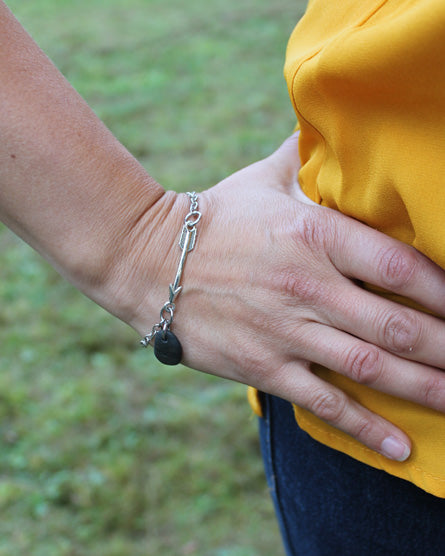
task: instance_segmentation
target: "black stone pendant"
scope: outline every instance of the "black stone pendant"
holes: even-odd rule
[[[154,349],[155,357],[162,363],[166,365],[176,365],[180,363],[182,358],[182,347],[178,339],[175,334],[169,331],[164,332],[160,331],[155,334]]]

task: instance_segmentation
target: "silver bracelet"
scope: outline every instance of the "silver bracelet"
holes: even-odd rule
[[[202,215],[198,208],[198,196],[196,192],[187,192],[190,199],[190,208],[188,213],[185,218],[179,242],[179,246],[181,250],[181,255],[174,282],[169,285],[169,299],[163,306],[160,312],[160,321],[153,326],[151,332],[144,336],[140,343],[143,347],[147,347],[154,339],[154,354],[159,361],[167,365],[175,365],[181,362],[182,356],[182,346],[175,334],[170,330],[173,322],[175,309],[175,301],[182,289],[180,282],[188,253],[194,249],[197,231],[196,226],[201,219]]]

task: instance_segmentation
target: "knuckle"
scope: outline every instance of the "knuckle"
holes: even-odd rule
[[[390,314],[386,319],[382,328],[383,342],[386,347],[393,352],[406,354],[412,352],[419,342],[422,335],[422,326],[418,316],[406,310],[400,310],[395,313]]]
[[[381,357],[380,351],[375,346],[357,345],[351,348],[346,354],[345,361],[345,370],[349,377],[358,383],[367,384],[373,384],[377,382],[380,376],[382,370]]]
[[[345,411],[347,403],[346,396],[339,392],[323,391],[317,393],[312,400],[310,406],[310,410],[318,417],[324,421],[336,425],[341,421]]]
[[[400,247],[392,247],[385,250],[380,254],[380,258],[378,264],[378,270],[384,286],[392,290],[406,287],[410,282],[413,276],[419,261],[414,252],[408,249]]]
[[[235,348],[235,344],[233,344],[232,359],[233,365],[236,369],[238,380],[249,385],[253,378],[266,382],[269,378],[272,382],[276,376],[279,376],[279,371],[271,373],[271,367],[270,362],[268,359],[260,349],[249,349]]]
[[[363,418],[357,420],[355,424],[354,430],[352,432],[353,436],[359,441],[367,445],[367,441],[372,434],[374,429],[373,423],[368,419],[363,417]]]
[[[320,297],[322,290],[321,284],[310,276],[305,276],[295,272],[288,272],[281,275],[280,288],[283,294],[287,297],[295,298],[304,302],[312,303]]]
[[[322,225],[311,211],[307,214],[303,215],[296,226],[295,232],[296,236],[296,241],[305,245],[311,248],[323,246],[326,240],[326,225]]]
[[[420,402],[429,407],[437,407],[443,397],[444,393],[444,388],[441,380],[437,377],[429,377],[420,387],[418,391],[420,398]]]
[[[274,269],[267,279],[268,287],[277,293],[285,304],[295,306],[295,302],[301,305],[306,305],[312,307],[317,304],[322,296],[326,297],[326,288],[321,284],[319,279],[316,278],[303,269],[298,269],[293,265],[286,264],[279,268]]]

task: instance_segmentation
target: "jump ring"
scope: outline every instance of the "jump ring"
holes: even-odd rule
[[[187,215],[184,220],[184,223],[186,227],[190,229],[194,227],[200,220],[202,216],[202,213],[196,210],[191,210]],[[195,219],[191,220],[189,220],[193,218]]]
[[[174,303],[166,302],[162,308],[160,312],[161,325],[162,327],[166,321],[168,325],[172,322],[175,308],[175,304]],[[169,313],[170,319],[168,320],[164,315],[165,311]]]

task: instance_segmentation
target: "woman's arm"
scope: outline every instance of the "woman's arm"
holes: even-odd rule
[[[354,280],[364,280],[410,298],[445,317],[445,273],[418,252],[331,210],[302,203],[297,187],[298,157],[297,139],[292,137],[270,157],[240,171],[199,196],[202,213],[197,242],[184,270],[184,289],[178,299],[174,330],[184,346],[184,362],[194,368],[252,385],[301,405],[386,456],[403,460],[409,453],[409,438],[394,425],[373,414],[310,372],[310,362],[320,363],[359,382],[444,412],[445,406],[445,348],[445,323],[430,316],[403,307],[359,289]],[[165,192],[107,130],[0,2],[0,214],[3,221],[48,259],[71,282],[98,303],[144,335],[156,321],[176,271],[178,257],[177,238],[189,206],[186,196]]]
[[[13,230],[51,262],[62,274],[93,299],[106,305],[108,310],[120,312],[118,305],[110,304],[111,288],[132,243],[140,232],[148,245],[151,240],[159,247],[151,253],[150,267],[156,268],[156,254],[168,248],[172,240],[168,233],[156,234],[157,222],[167,223],[173,212],[176,194],[167,194],[110,132],[22,28],[2,1],[0,7],[0,181],[0,218]]]

